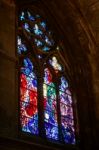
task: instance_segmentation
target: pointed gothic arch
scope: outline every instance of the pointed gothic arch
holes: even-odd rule
[[[61,51],[61,47],[57,45],[55,41],[53,32],[49,30],[48,26],[45,20],[43,20],[40,14],[33,13],[31,6],[30,9],[26,8],[22,9],[19,13],[18,18],[18,24],[17,45],[19,60],[19,64],[22,60],[24,63],[20,70],[21,74],[20,85],[21,90],[20,91],[20,122],[21,126],[20,129],[22,132],[29,133],[34,136],[35,135],[54,141],[61,143],[68,144],[76,144],[76,138],[74,120],[74,116],[72,102],[72,97],[66,77],[66,73],[65,66],[62,59],[58,55],[57,51]],[[34,89],[34,92],[30,89],[26,91],[26,86]],[[34,76],[30,80],[29,72]],[[22,97],[24,97],[23,100],[25,102],[21,102]],[[29,81],[27,85],[27,80]],[[23,88],[23,84],[25,84]]]

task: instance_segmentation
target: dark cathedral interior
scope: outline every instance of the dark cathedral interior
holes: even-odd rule
[[[77,150],[99,150],[99,69],[99,55],[98,51],[99,47],[99,0],[0,0],[0,150]],[[29,95],[28,98],[22,96],[26,94],[26,89],[21,87],[25,76],[24,72],[29,73],[29,68],[34,68],[37,74],[37,80],[35,76],[32,79],[34,83],[31,83],[30,88],[38,83],[36,90],[38,94],[38,97]],[[62,99],[60,95],[62,89],[60,83],[63,75],[68,81],[71,88],[72,96],[72,100],[69,107],[64,97],[66,103],[63,108]],[[49,104],[47,100],[51,102],[51,97],[54,101],[55,111],[51,106],[49,112],[45,113],[46,108],[48,112],[47,104],[43,103],[43,98]],[[49,89],[52,83],[52,95],[44,97],[46,94],[46,87]],[[38,105],[34,107],[34,102],[33,105],[33,111],[27,101],[35,102]],[[37,113],[39,117],[33,120],[34,115],[33,112]],[[45,77],[51,70],[51,74],[47,80]],[[43,74],[43,68],[45,68],[45,74]],[[29,124],[32,117],[32,125]],[[51,116],[52,111],[56,112]],[[51,124],[54,127],[52,132]],[[27,92],[32,92],[28,88]],[[66,112],[62,109],[67,108]],[[42,20],[46,20],[46,24]],[[24,60],[24,64],[22,64],[22,60]],[[30,60],[32,60],[32,67]],[[51,84],[48,83],[50,79]],[[71,127],[72,131],[68,129]],[[27,47],[24,47],[26,43]],[[27,59],[27,55],[30,59]],[[55,91],[53,96],[53,90]],[[67,117],[67,119],[61,120]],[[24,103],[21,102],[23,99]],[[51,80],[52,77],[53,83]],[[70,112],[73,111],[73,114]]]

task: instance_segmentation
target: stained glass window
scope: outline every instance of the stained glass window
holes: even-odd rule
[[[49,62],[53,68],[54,68],[56,73],[59,71],[62,71],[62,67],[58,62],[57,58],[54,56],[53,55],[52,59],[49,60]]]
[[[57,113],[57,104],[56,95],[56,91],[55,84],[53,82],[51,73],[47,67],[44,71],[44,79],[43,88],[44,104],[44,122],[45,126],[46,134],[47,137],[53,139],[58,140],[58,128]]]
[[[51,31],[49,30],[48,29],[46,22],[44,21],[43,20],[38,14],[33,14],[32,16],[31,12],[27,11],[23,12],[25,11],[22,11],[19,16],[19,21],[20,27],[24,30],[22,31],[28,32],[29,39],[31,39],[33,45],[34,43],[35,45],[38,49],[42,49],[41,50],[46,52],[51,50],[51,48],[54,44],[54,40],[53,40]],[[23,48],[23,46],[21,43],[21,47]],[[20,54],[20,51],[19,52]]]
[[[59,91],[60,105],[60,109],[61,121],[61,125],[63,137],[64,141],[67,143],[75,144],[75,136],[74,121],[73,114],[72,101],[72,97],[71,93],[69,89],[69,86],[67,80],[63,77],[61,77],[61,82],[59,87]]]
[[[19,35],[17,38],[17,42],[18,48],[17,46],[18,50],[18,53],[21,54],[23,53],[21,52],[26,52],[27,51],[27,47],[26,46],[22,41],[21,37]]]
[[[17,48],[19,59],[20,69],[19,67],[20,77],[20,119],[21,131],[25,133],[29,133],[34,136],[34,135],[46,138],[53,141],[53,140],[59,143],[74,144],[76,143],[74,123],[75,123],[74,119],[73,106],[73,100],[71,92],[69,83],[66,78],[65,71],[61,58],[57,55],[57,51],[62,51],[58,45],[55,45],[55,41],[53,37],[53,33],[50,30],[45,20],[38,14],[32,13],[34,12],[27,9],[23,11],[19,12],[18,23]],[[43,136],[40,131],[44,131]],[[42,113],[43,117],[40,117]]]
[[[30,59],[29,58],[25,58],[23,61],[23,65],[20,69],[20,117],[21,127],[22,131],[28,132],[34,134],[38,134],[38,115],[37,102],[38,104],[37,97],[37,78],[33,70],[33,65]]]

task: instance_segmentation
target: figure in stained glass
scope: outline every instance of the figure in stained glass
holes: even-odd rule
[[[74,144],[76,143],[75,134],[74,122],[73,103],[72,96],[68,82],[63,74],[65,74],[63,67],[63,64],[60,64],[61,60],[60,57],[56,57],[58,53],[56,52],[60,50],[60,45],[55,47],[55,43],[52,32],[49,29],[45,20],[38,14],[33,14],[33,11],[29,11],[26,9],[19,14],[18,23],[17,47],[19,59],[19,63],[21,61],[20,65],[20,119],[21,131],[35,135],[42,136],[40,131],[45,131],[44,136],[48,139],[53,140],[59,143]],[[42,113],[43,111],[43,117],[39,118]],[[40,107],[42,102],[43,106],[41,109]],[[41,124],[41,128],[39,125],[37,124]],[[40,87],[42,89],[40,92]],[[32,63],[35,62],[35,66],[34,63]],[[44,57],[44,62],[43,60]]]
[[[49,69],[47,68],[45,68],[44,73],[44,77],[43,92],[44,100],[45,104],[44,102],[45,106],[44,104],[45,108],[44,106],[45,111],[44,109],[45,119],[44,118],[45,125],[45,129],[47,138],[53,139],[54,140],[58,140],[58,129],[57,114],[57,106],[56,95],[56,91],[55,86],[53,82],[51,73]]]
[[[38,104],[37,99],[37,79],[35,74],[33,70],[33,66],[31,60],[29,58],[25,58],[23,61],[23,65],[20,70],[20,115],[21,127],[23,131],[28,132],[34,134],[38,134],[38,115],[37,102]]]
[[[59,86],[59,90],[60,104],[61,121],[61,125],[63,136],[64,142],[70,144],[75,144],[75,140],[76,142],[75,137],[74,122],[73,112],[72,103],[72,98],[70,93],[72,92],[69,92],[69,86],[67,80],[66,81],[65,77],[61,77],[61,82]],[[66,93],[66,92],[68,88],[68,93]]]

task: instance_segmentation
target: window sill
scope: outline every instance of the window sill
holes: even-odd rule
[[[41,148],[41,149],[46,150],[66,150],[64,149],[69,150],[78,150],[80,149],[76,146],[72,145],[67,145],[69,144],[66,145],[54,143],[47,141],[44,140],[44,141],[43,145],[40,141],[39,143],[39,140],[36,136],[36,142],[32,142],[28,140],[30,139],[26,140],[26,137],[23,141],[23,139],[13,138],[4,137],[0,137],[0,149],[4,148],[2,149],[7,150],[17,150],[22,149],[27,150],[32,148],[38,150]]]

